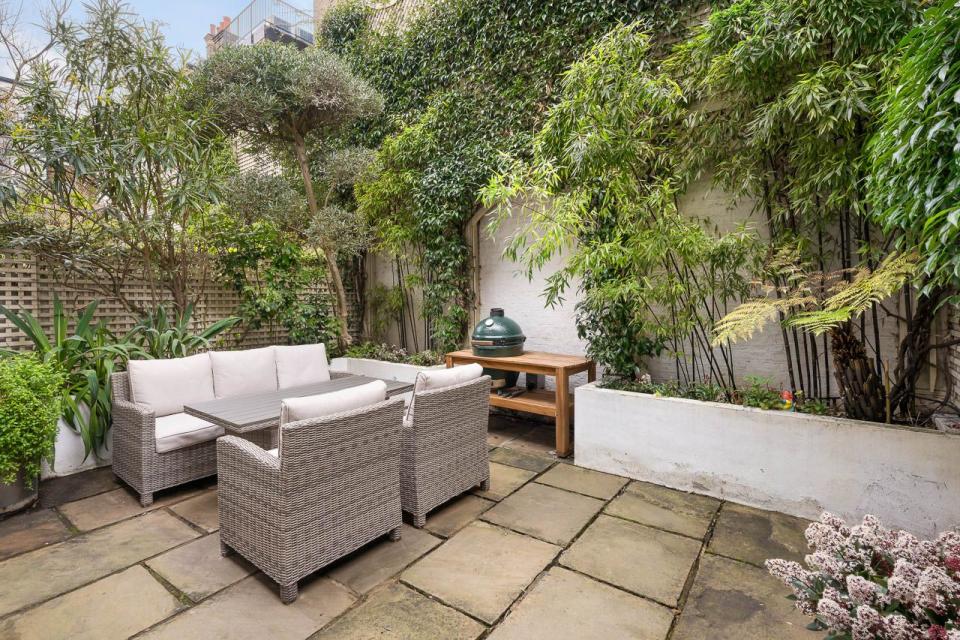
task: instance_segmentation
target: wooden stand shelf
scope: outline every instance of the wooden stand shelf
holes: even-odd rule
[[[568,387],[570,375],[586,371],[590,382],[596,379],[596,367],[594,361],[576,356],[530,351],[521,355],[500,358],[475,356],[470,349],[446,354],[446,366],[451,367],[460,364],[478,363],[487,368],[556,377],[556,391],[537,390],[527,391],[516,397],[504,397],[492,392],[490,398],[490,405],[498,407],[556,418],[556,451],[558,456],[565,457],[572,453],[570,422],[573,411],[573,399]]]

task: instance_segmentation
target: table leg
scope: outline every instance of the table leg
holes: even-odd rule
[[[446,368],[452,368],[453,366],[453,360],[451,356],[447,355],[445,357],[445,362]]]
[[[588,374],[588,382],[592,382],[596,380],[596,363],[591,362],[588,367],[587,376]]]
[[[569,381],[567,373],[558,369],[556,377],[556,453],[558,457],[567,457],[572,454],[570,424],[570,408]]]

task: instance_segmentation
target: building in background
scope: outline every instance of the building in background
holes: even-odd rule
[[[208,56],[224,45],[233,44],[251,45],[265,40],[292,44],[301,49],[314,44],[314,17],[308,12],[297,8],[281,0],[253,0],[234,18],[225,15],[219,24],[211,24],[209,33],[205,37]]]

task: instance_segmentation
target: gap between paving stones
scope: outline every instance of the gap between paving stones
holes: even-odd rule
[[[713,517],[702,540],[701,548],[689,572],[676,607],[674,616],[667,633],[665,640],[670,640],[673,636],[680,617],[685,607],[694,583],[699,571],[701,560],[707,549],[726,502],[722,499]]]

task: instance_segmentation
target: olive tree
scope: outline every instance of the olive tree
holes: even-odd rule
[[[328,188],[323,196],[317,192],[323,176],[315,176],[310,163],[311,143],[320,144],[333,138],[344,126],[381,111],[382,101],[378,93],[364,81],[356,77],[342,60],[331,52],[318,48],[300,51],[291,46],[265,42],[255,46],[225,47],[209,58],[197,71],[198,88],[203,98],[211,101],[225,130],[241,136],[249,142],[274,153],[281,162],[290,155],[302,179],[307,208],[315,232],[309,236],[322,250],[336,298],[342,342],[350,343],[347,327],[348,307],[347,298],[337,259],[339,248],[335,230],[319,222],[328,216],[334,189]]]

